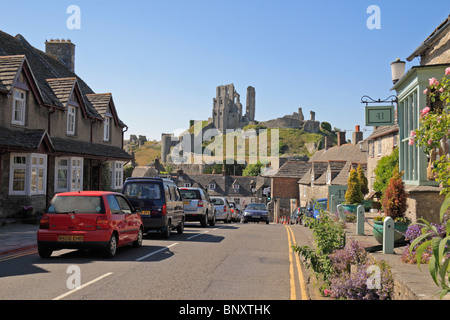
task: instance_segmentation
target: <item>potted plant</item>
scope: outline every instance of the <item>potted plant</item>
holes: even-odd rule
[[[402,179],[402,173],[398,172],[398,167],[395,168],[393,177],[390,180],[382,199],[382,204],[384,212],[384,216],[379,216],[374,218],[374,224],[373,231],[375,239],[381,244],[383,241],[383,222],[386,217],[391,217],[394,221],[394,229],[398,231],[394,233],[394,242],[404,241],[404,235],[411,221],[404,215],[407,209],[406,196]]]
[[[364,171],[361,165],[359,165],[357,169],[357,172],[358,178],[360,182],[361,191],[363,195],[362,205],[363,204],[365,208],[365,211],[369,211],[372,207],[372,200],[365,200],[364,197],[369,193],[368,182],[368,181],[364,173]]]
[[[348,180],[348,188],[345,194],[345,203],[343,203],[344,209],[351,213],[355,213],[358,206],[362,203],[363,199],[363,194],[361,190],[361,184],[356,170],[352,169]]]

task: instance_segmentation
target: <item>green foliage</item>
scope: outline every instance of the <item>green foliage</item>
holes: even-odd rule
[[[389,184],[386,189],[384,194],[382,203],[385,215],[391,217],[394,221],[399,219],[403,217],[407,207],[406,199],[407,200],[406,194],[404,188],[404,184],[401,177],[403,175],[398,171],[398,167],[394,171],[394,176],[390,179]]]
[[[397,148],[393,150],[391,155],[383,157],[379,160],[376,168],[374,171],[375,175],[375,179],[373,187],[374,190],[382,194],[383,194],[389,182],[390,178],[392,178],[394,170],[399,164],[399,149]]]
[[[347,204],[358,204],[362,202],[364,197],[362,192],[361,191],[361,186],[359,178],[358,180],[358,175],[356,170],[352,169],[350,172],[350,175],[348,181],[348,188],[346,193],[345,194],[345,199]]]
[[[305,259],[307,267],[311,269],[315,274],[317,279],[324,282],[323,288],[328,287],[329,285],[330,278],[334,271],[332,263],[329,256],[334,250],[342,249],[345,245],[345,234],[342,222],[333,218],[329,213],[322,210],[319,221],[308,217],[310,226],[313,230],[313,236],[316,249],[306,246],[294,246],[293,249]]]
[[[242,175],[245,176],[258,176],[261,172],[261,167],[264,165],[259,161],[258,160],[257,164],[251,164],[249,165],[243,170]]]
[[[358,181],[359,179],[362,195],[363,193],[363,197],[367,194],[369,193],[368,185],[368,181],[365,175],[361,165],[359,165],[357,169]]]
[[[442,193],[447,195],[441,207],[440,214],[441,223],[446,224],[446,236],[442,238],[439,234],[436,226],[431,224],[424,219],[418,219],[423,223],[416,223],[422,226],[422,235],[416,238],[410,245],[410,254],[419,243],[421,243],[416,251],[418,265],[420,270],[420,263],[422,256],[429,246],[431,246],[432,253],[429,263],[429,271],[433,281],[441,288],[440,295],[441,299],[450,292],[450,286],[448,276],[450,272],[450,221],[446,215],[447,210],[450,208],[450,160],[448,156],[443,156],[434,163],[433,173],[443,189]],[[442,103],[442,107],[433,110],[429,107],[424,108],[421,112],[420,124],[418,129],[411,132],[410,141],[410,145],[416,143],[421,147],[428,151],[441,146],[441,141],[448,141],[450,121],[449,107],[450,103],[450,79],[445,76],[450,76],[450,67],[445,70],[445,75],[440,82],[433,78],[430,79],[430,88],[425,90],[424,94],[429,94],[432,102],[436,102],[436,96]]]

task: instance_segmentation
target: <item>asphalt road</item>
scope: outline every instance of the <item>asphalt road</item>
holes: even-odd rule
[[[41,259],[34,249],[10,256],[5,256],[0,258],[0,300],[199,300],[303,300],[308,298],[305,285],[305,271],[289,248],[292,243],[307,244],[307,239],[301,226],[287,226],[279,224],[245,224],[235,223],[229,224],[217,223],[215,227],[201,228],[198,223],[186,223],[185,232],[180,236],[174,231],[169,239],[164,239],[157,233],[146,234],[142,247],[137,249],[131,246],[120,248],[116,257],[112,259],[106,259],[94,251],[63,250],[54,252],[50,259]]]

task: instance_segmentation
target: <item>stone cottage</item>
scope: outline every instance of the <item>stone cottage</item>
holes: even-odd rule
[[[21,213],[26,208],[32,207],[35,213],[43,211],[55,193],[67,191],[111,189],[120,189],[123,183],[123,165],[131,160],[131,156],[123,151],[123,135],[127,127],[119,118],[111,93],[97,94],[75,73],[75,45],[69,40],[51,40],[46,42],[46,52],[36,49],[22,35],[12,36],[0,31],[0,217],[6,217]]]

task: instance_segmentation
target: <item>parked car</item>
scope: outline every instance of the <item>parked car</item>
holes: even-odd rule
[[[244,210],[241,220],[243,223],[252,222],[266,222],[266,224],[269,224],[269,213],[265,204],[261,203],[249,203]]]
[[[144,232],[146,233],[151,230],[156,230],[162,232],[165,238],[169,238],[171,234],[171,229],[176,229],[179,235],[184,232],[184,227],[185,217],[182,198],[176,185],[172,180],[159,178],[128,178],[124,183],[122,191],[123,195],[128,199],[135,208],[141,208],[141,215],[144,225]]]
[[[201,188],[197,188],[192,187],[188,188],[180,188],[180,193],[182,197],[183,201],[185,217],[185,221],[199,221],[202,227],[207,227],[208,222],[210,226],[215,226],[216,216],[216,210],[208,194]]]
[[[49,258],[55,250],[68,249],[102,249],[107,257],[115,257],[118,247],[131,244],[139,248],[142,244],[144,228],[143,222],[138,212],[123,195],[114,192],[92,191],[62,193],[55,195],[40,222],[40,226],[37,234],[38,252],[42,258]]]
[[[214,204],[216,211],[216,221],[219,220],[223,221],[227,223],[231,222],[231,217],[232,215],[230,206],[227,199],[225,197],[213,196],[211,197],[210,197],[213,204]]]
[[[236,203],[232,201],[228,201],[232,212],[232,221],[236,222],[240,221],[240,215],[239,210],[236,205]]]

